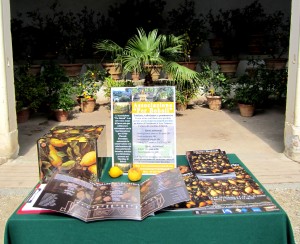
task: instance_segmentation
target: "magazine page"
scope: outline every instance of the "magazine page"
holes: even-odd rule
[[[165,210],[189,210],[206,206],[212,205],[212,201],[208,196],[201,183],[201,182],[195,174],[195,173],[191,171],[182,174],[187,190],[190,196],[190,200],[185,202],[178,203],[174,205],[168,206],[170,207],[165,208]]]
[[[176,169],[166,171],[154,176],[153,176],[141,184],[141,202],[142,218],[144,218],[150,214],[171,205],[185,201],[190,200],[189,194],[183,180],[179,168],[174,168]]]
[[[80,219],[84,221],[90,221],[108,219],[140,219],[140,192],[139,185],[128,183],[91,183],[66,175],[57,173],[48,183],[34,205],[36,207],[49,209],[69,215]]]
[[[57,173],[51,178],[33,206],[63,213],[80,219],[84,221],[91,221],[109,219],[125,219],[140,220],[153,213],[158,210],[177,203],[189,200],[189,195],[187,191],[179,169],[175,169],[163,172],[150,178],[140,185],[133,183],[116,182],[108,183],[93,183],[84,181],[61,173]]]

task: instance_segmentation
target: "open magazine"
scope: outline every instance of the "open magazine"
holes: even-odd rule
[[[61,173],[57,173],[51,178],[33,206],[52,210],[73,216],[87,222],[90,221],[110,219],[124,219],[141,220],[159,210],[171,205],[185,201],[190,199],[188,192],[179,169],[175,168],[150,177],[149,179],[140,184],[119,182],[103,183],[91,183]]]

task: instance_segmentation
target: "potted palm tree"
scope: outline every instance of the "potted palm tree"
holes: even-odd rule
[[[117,80],[121,78],[121,65],[119,62],[120,58],[122,55],[123,51],[124,51],[122,47],[117,44],[117,43],[111,40],[106,39],[99,42],[95,43],[94,47],[97,49],[96,53],[103,52],[104,54],[104,58],[108,55],[110,55],[110,61],[108,62],[102,62],[101,64],[103,67],[113,79]]]
[[[105,40],[95,45],[101,50],[110,52],[118,50],[115,60],[116,63],[120,63],[124,76],[130,72],[139,72],[145,74],[145,84],[152,84],[153,80],[158,79],[152,75],[154,74],[160,69],[172,76],[173,81],[176,81],[177,85],[181,84],[182,85],[192,80],[195,84],[199,84],[200,80],[199,73],[182,66],[173,60],[182,52],[182,48],[185,40],[184,36],[179,36],[159,34],[157,29],[151,31],[147,34],[142,28],[137,29],[138,33],[128,40],[124,48],[121,47],[112,41]]]

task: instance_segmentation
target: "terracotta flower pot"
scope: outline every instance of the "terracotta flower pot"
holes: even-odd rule
[[[222,101],[221,96],[208,96],[206,97],[207,99],[207,103],[210,109],[216,111],[220,110],[222,105]]]
[[[192,70],[196,70],[196,69],[198,62],[199,61],[182,61],[184,62],[179,62],[177,63],[188,68]]]
[[[30,111],[28,107],[25,107],[20,110],[22,111],[17,112],[17,123],[24,123],[28,121],[30,116]]]
[[[254,105],[244,104],[239,103],[238,105],[240,113],[241,116],[246,117],[252,117],[254,114],[255,109]]]
[[[220,66],[220,71],[226,75],[228,77],[234,77],[236,73],[239,62],[238,60],[219,60],[215,62]]]
[[[81,63],[77,63],[79,64],[60,64],[64,69],[66,73],[66,75],[71,76],[69,77],[74,77],[79,75],[81,71],[83,64]]]
[[[121,70],[119,66],[118,67],[118,63],[102,63],[103,68],[110,74],[113,79],[118,80],[121,78]]]
[[[187,109],[187,105],[185,102],[185,104],[177,102],[176,103],[176,110],[179,111],[184,111]]]
[[[62,122],[67,121],[69,116],[69,112],[67,111],[65,111],[61,109],[56,109],[55,111],[54,109],[54,114],[57,121]]]
[[[270,59],[264,59],[265,64],[267,69],[272,69],[276,70],[283,69],[286,67],[287,60],[286,58],[282,58],[274,59],[268,58]]]
[[[88,100],[82,101],[80,105],[81,107],[81,111],[84,113],[90,113],[94,111],[96,103],[96,100],[94,99],[90,99]]]

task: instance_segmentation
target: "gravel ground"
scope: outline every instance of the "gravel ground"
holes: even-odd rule
[[[275,199],[287,213],[291,222],[293,228],[295,240],[297,244],[300,244],[300,186],[297,186],[294,184],[290,185],[273,185],[265,186],[271,194]],[[1,189],[0,192],[0,240],[4,239],[3,235],[6,221],[9,217],[21,203],[28,194],[29,190],[23,189],[19,191],[11,190],[5,190]]]

